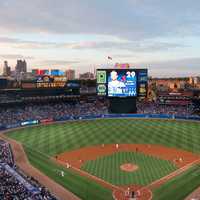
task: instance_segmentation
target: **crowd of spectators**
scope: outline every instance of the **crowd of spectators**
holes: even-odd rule
[[[13,167],[14,165],[14,161],[10,146],[10,144],[2,140],[0,140],[0,163],[6,163],[10,166]]]
[[[31,199],[31,193],[22,185],[24,184],[19,183],[19,181],[13,176],[4,168],[0,165],[0,199],[5,200],[10,200],[17,199],[15,200],[21,199],[19,200],[26,199]]]
[[[25,121],[29,120],[33,120],[52,119],[57,120],[63,117],[73,117],[85,115],[102,115],[108,113],[108,107],[106,102],[98,101],[96,100],[91,103],[78,101],[74,102],[67,102],[40,104],[32,104],[21,106],[10,108],[2,108],[0,111],[0,126],[19,123]],[[190,104],[190,106],[175,105],[177,106],[167,105],[162,105],[156,102],[137,102],[137,112],[141,114],[169,114],[173,115],[186,116],[193,115],[193,108]]]
[[[194,110],[192,105],[185,106],[179,105],[168,105],[160,104],[157,102],[138,102],[137,105],[137,112],[141,114],[167,114],[172,115],[185,116],[189,116],[193,115]]]
[[[78,101],[74,102],[50,103],[44,104],[32,104],[14,107],[6,108],[1,108],[0,113],[0,126],[11,124],[14,124],[29,120],[40,120],[50,118],[56,120],[63,117],[73,117],[85,115],[101,115],[108,114],[108,108],[107,103],[103,101],[98,101],[96,100],[92,102],[82,102]],[[32,177],[28,177],[19,169],[15,165],[10,146],[6,141],[0,140],[0,199],[5,200],[20,200],[24,199],[31,200],[57,200],[54,196],[50,194],[50,192]],[[175,106],[165,105],[161,105],[156,102],[137,102],[137,112],[141,114],[168,114],[173,115],[186,116],[193,115],[193,105],[183,106],[179,105]],[[7,171],[3,164],[3,163],[7,164],[34,187],[39,191],[33,195],[15,176]]]
[[[52,200],[56,200],[56,199],[45,187],[41,186],[39,182],[32,177],[26,176],[23,172],[18,169],[14,163],[14,158],[13,160],[12,152],[10,146],[6,141],[0,140],[0,199],[3,200]],[[29,184],[34,188],[35,188],[34,192],[29,190],[25,185],[26,180],[28,184]],[[20,179],[18,178],[21,177]]]
[[[58,103],[44,104],[39,105],[37,104],[32,104],[21,106],[10,108],[2,108],[0,111],[0,125],[4,125],[20,123],[20,122],[28,120],[38,120],[50,118],[55,120],[62,117],[71,117],[85,115],[91,115],[106,114],[107,112],[107,107],[103,104],[105,103],[94,101],[96,102],[91,103],[81,102],[62,103],[62,102]]]

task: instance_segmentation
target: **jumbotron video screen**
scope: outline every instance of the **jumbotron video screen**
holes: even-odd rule
[[[131,96],[135,96],[137,95],[136,84],[137,84],[135,71],[131,70],[125,71],[127,70],[119,71],[113,70],[109,73],[108,78],[108,96],[111,97],[118,97],[116,96],[122,97]]]
[[[98,69],[97,72],[97,95],[101,96],[114,97],[131,97],[146,96],[147,94],[148,74],[148,73],[147,69]]]

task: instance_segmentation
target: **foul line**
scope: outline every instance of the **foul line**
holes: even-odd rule
[[[191,163],[190,163],[179,169],[164,177],[162,177],[162,178],[155,181],[146,186],[145,186],[138,190],[141,192],[143,190],[149,190],[149,191],[151,195],[149,199],[147,200],[152,200],[153,196],[151,189],[155,186],[160,182],[160,185],[166,183],[166,182],[174,177],[178,176],[179,175],[184,172],[190,168],[194,165],[199,163],[200,161],[200,159],[198,159],[196,160]]]
[[[71,169],[78,172],[79,174],[87,177],[92,179],[101,184],[101,185],[113,190],[112,195],[112,196],[115,200],[119,200],[114,196],[114,191],[117,190],[123,192],[125,192],[125,189],[121,187],[117,186],[105,181],[104,180],[89,173],[78,168],[71,166],[70,169]],[[153,196],[152,191],[147,187],[143,187],[138,191],[148,190],[150,194],[150,197],[146,200],[152,200]],[[61,164],[66,168],[65,164],[64,162],[60,160],[57,160],[55,161]],[[55,160],[54,157],[53,159]]]
[[[200,163],[200,159],[198,159],[194,161],[193,162],[186,165],[173,172],[172,173],[165,176],[160,179],[157,180],[153,182],[146,186],[147,187],[151,189],[151,188],[156,186],[156,185],[160,183],[160,185],[161,185],[165,183],[172,178],[177,176],[184,172],[190,168],[194,165],[198,163]]]
[[[122,192],[126,191],[122,188],[117,186],[105,181],[102,179],[87,172],[73,166],[71,166],[70,169],[72,169],[82,175],[92,179],[100,183],[101,185],[102,183],[104,187],[105,186],[108,188],[113,190],[113,189],[122,191]],[[66,164],[63,161],[59,160],[55,160],[60,163],[66,168]]]

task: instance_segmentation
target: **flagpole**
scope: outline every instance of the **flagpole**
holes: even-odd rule
[[[108,60],[107,64],[109,69],[110,61],[109,63],[110,59],[112,61],[113,60],[112,57],[108,56],[107,58]]]

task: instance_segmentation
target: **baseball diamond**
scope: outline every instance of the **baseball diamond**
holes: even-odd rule
[[[200,200],[200,44],[200,11],[200,0],[58,0],[0,0],[0,161],[0,200]]]
[[[99,119],[97,120],[83,120],[30,127],[8,132],[6,135],[22,144],[31,164],[52,179],[82,199],[89,200],[110,200],[114,198],[123,200],[128,199],[127,193],[135,192],[139,200],[151,199],[162,200],[174,199],[175,200],[181,200],[194,190],[200,183],[200,148],[199,144],[200,138],[200,124],[196,122],[188,121],[137,119]],[[123,164],[127,170],[122,170]],[[62,176],[58,173],[62,171]],[[133,170],[129,170],[132,166]]]

